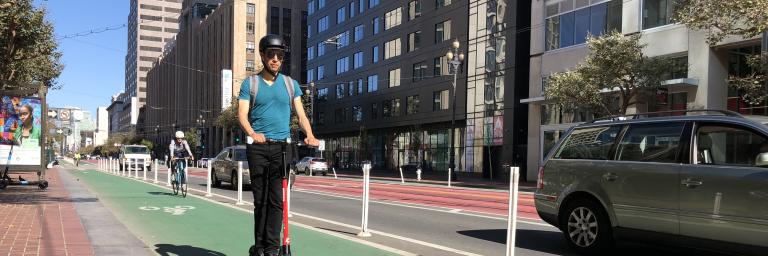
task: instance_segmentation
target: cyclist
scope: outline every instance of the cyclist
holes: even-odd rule
[[[194,161],[194,158],[187,142],[184,138],[184,132],[180,131],[176,131],[174,140],[170,143],[169,150],[171,154],[172,172],[175,175],[177,164],[181,164],[182,171],[186,166],[184,161],[174,161],[177,159],[182,160],[187,157],[190,158],[190,161]]]

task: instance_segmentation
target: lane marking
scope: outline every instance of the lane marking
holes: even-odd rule
[[[370,246],[371,247],[399,255],[418,256],[418,254],[405,251],[384,245],[364,240],[354,237],[347,236],[301,223],[293,221],[289,223],[298,226],[317,232],[330,235],[353,242]],[[189,195],[205,201],[242,211],[248,213],[253,214],[253,210],[244,209],[231,204],[221,202],[202,196],[190,193],[187,194]],[[104,172],[103,173],[118,177],[121,177],[126,179],[143,183],[167,190],[172,190],[164,185],[156,184],[149,182],[135,179],[128,177],[121,176]],[[222,195],[214,194],[224,198],[231,199],[231,198]],[[206,192],[195,189],[189,189],[191,190],[205,193]],[[246,203],[252,205],[252,203]]]

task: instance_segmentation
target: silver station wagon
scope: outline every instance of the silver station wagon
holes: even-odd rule
[[[629,240],[700,249],[743,255],[768,255],[768,126],[747,119],[731,111],[696,110],[673,112],[684,116],[652,117],[654,112],[593,121],[571,129],[549,154],[539,172],[535,204],[540,217],[547,222],[561,229],[567,242],[579,253],[588,255],[606,253],[617,241]]]

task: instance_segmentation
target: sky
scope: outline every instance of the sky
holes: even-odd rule
[[[49,107],[77,107],[91,112],[92,118],[95,119],[97,106],[109,107],[111,96],[124,90],[125,58],[127,43],[127,27],[120,27],[128,22],[129,0],[34,0],[35,5],[47,9],[46,19],[53,24],[55,36],[59,44],[59,51],[63,52],[62,63],[66,66],[58,80],[63,89],[50,91],[48,97]],[[91,29],[97,32],[106,28],[111,28],[115,30],[90,34]],[[63,38],[77,34],[82,35],[72,38]]]

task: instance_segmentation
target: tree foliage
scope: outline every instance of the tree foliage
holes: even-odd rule
[[[618,32],[613,32],[599,37],[588,37],[587,42],[590,52],[586,60],[572,70],[551,75],[544,92],[547,99],[555,101],[565,109],[587,108],[610,115],[626,113],[628,107],[643,101],[639,94],[641,90],[660,87],[665,73],[671,66],[669,61],[663,59],[646,57],[641,50],[646,46],[640,43],[640,34],[625,36]],[[610,100],[605,93],[615,91],[620,95],[618,113],[609,104]]]
[[[768,29],[768,0],[677,0],[676,20],[695,30],[702,30],[707,32],[707,42],[713,45],[722,41],[727,35],[735,35],[744,38],[751,38],[759,35]]]
[[[29,87],[29,84],[40,84],[54,89],[58,89],[57,79],[63,70],[63,66],[60,61],[62,54],[57,49],[58,45],[54,38],[52,23],[45,20],[46,9],[32,7],[31,0],[4,0],[0,5],[0,89],[5,90],[40,89]]]
[[[762,52],[764,53],[752,55],[747,57],[747,64],[752,69],[751,73],[744,76],[739,76],[733,75],[729,77],[728,82],[729,85],[739,90],[742,94],[742,98],[749,104],[756,105],[764,103],[768,96],[768,92],[766,89],[766,81],[768,81],[766,74],[768,74],[768,53]]]

